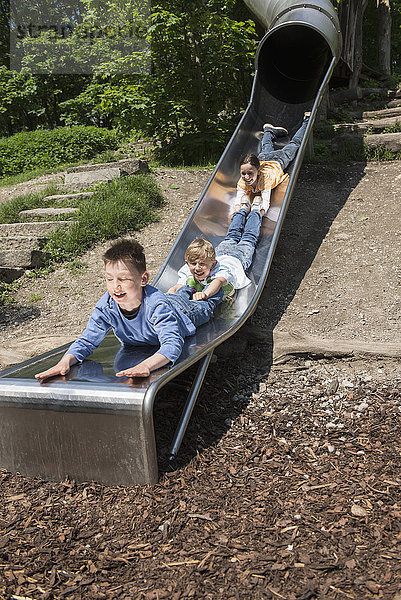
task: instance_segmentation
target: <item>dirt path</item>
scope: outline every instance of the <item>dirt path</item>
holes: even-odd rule
[[[54,174],[47,174],[28,181],[4,187],[0,187],[0,203],[10,200],[20,195],[28,194],[29,193],[43,190],[47,186],[51,184],[59,184],[64,182],[65,171]]]

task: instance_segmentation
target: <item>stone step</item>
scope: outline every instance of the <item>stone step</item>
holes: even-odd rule
[[[39,250],[33,250],[29,249],[25,250],[14,249],[12,250],[0,250],[0,268],[12,268],[18,270],[39,267],[44,265],[46,257],[49,257],[48,253],[43,252]]]
[[[20,269],[4,267],[0,267],[0,281],[2,281],[6,283],[11,283],[20,277],[24,274],[24,269]]]
[[[387,108],[391,108],[400,107],[401,105],[401,98],[397,98],[392,100],[387,103]]]
[[[362,150],[363,144],[372,150],[380,146],[384,147],[391,152],[396,153],[401,151],[401,131],[400,133],[380,134],[373,134],[360,136],[356,136],[350,133],[344,133],[333,138],[331,142],[331,150],[334,152],[340,152],[347,149],[350,144],[358,144]]]
[[[393,108],[388,108],[380,110],[374,111],[365,111],[361,114],[363,119],[385,118],[401,116],[401,105]]]
[[[365,99],[369,96],[373,97],[376,102],[379,98],[382,102],[386,102],[388,107],[391,102],[393,102],[401,97],[401,90],[389,90],[385,88],[368,88],[356,87],[349,89],[341,89],[330,92],[330,101],[331,105],[340,106],[338,105],[345,104],[349,105],[353,102],[367,101]]]
[[[0,250],[33,249],[41,249],[45,243],[47,238],[31,235],[12,235],[4,236],[0,235]]]
[[[136,174],[149,172],[149,167],[146,161],[144,161],[137,159],[123,159],[116,161],[107,163],[91,164],[82,165],[68,168],[67,170],[67,174],[113,169],[117,168],[125,175],[131,176]]]
[[[358,133],[362,134],[367,132],[370,128],[375,132],[380,132],[384,129],[398,125],[401,125],[401,116],[395,116],[387,118],[366,120],[366,121],[355,123],[346,123],[338,124],[334,125],[334,131],[344,133]]]
[[[20,235],[45,236],[61,226],[69,227],[76,222],[74,221],[64,221],[61,220],[57,221],[43,221],[20,223],[0,224],[0,241],[3,236]]]
[[[47,219],[61,216],[65,216],[79,213],[79,208],[35,208],[37,209],[32,209],[20,211],[19,216],[24,219],[28,221],[33,221],[41,219]]]
[[[364,136],[365,143],[369,148],[374,149],[380,146],[384,146],[388,150],[395,153],[401,151],[401,132],[397,133],[379,134]]]
[[[111,181],[120,177],[124,174],[121,169],[114,167],[112,168],[104,168],[96,170],[91,170],[79,172],[66,173],[65,178],[65,184],[69,186],[75,186],[80,189],[94,185],[98,183]]]
[[[88,191],[86,192],[70,193],[64,194],[60,194],[48,196],[44,199],[57,203],[62,203],[60,202],[79,200],[86,199],[93,196],[94,192]]]

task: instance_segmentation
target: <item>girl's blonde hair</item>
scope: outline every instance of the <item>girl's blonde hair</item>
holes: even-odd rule
[[[214,261],[216,257],[215,250],[213,246],[209,241],[202,238],[197,238],[190,243],[185,253],[185,260],[189,262],[193,262],[200,258],[205,258]]]

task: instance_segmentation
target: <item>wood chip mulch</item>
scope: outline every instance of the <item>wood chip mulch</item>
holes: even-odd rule
[[[214,365],[206,380],[183,447],[183,453],[175,471],[165,471],[157,485],[131,488],[109,487],[96,483],[77,484],[67,478],[59,484],[0,471],[0,598],[16,600],[122,599],[133,600],[181,599],[240,600],[277,599],[292,600],[401,599],[401,507],[400,438],[401,392],[398,384],[339,380],[334,386],[321,371],[270,374],[269,380],[249,371],[247,377],[225,378],[220,366]],[[159,407],[159,418],[169,420],[168,408]]]

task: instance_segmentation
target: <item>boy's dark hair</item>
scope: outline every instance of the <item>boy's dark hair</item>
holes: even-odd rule
[[[246,154],[241,158],[240,162],[240,166],[244,164],[250,163],[250,164],[258,169],[259,169],[260,165],[260,161],[258,157],[254,154]]]
[[[113,243],[107,251],[103,255],[103,260],[105,264],[109,262],[115,263],[119,261],[124,262],[126,265],[131,267],[141,274],[146,270],[146,261],[142,245],[134,239],[120,239]]]

